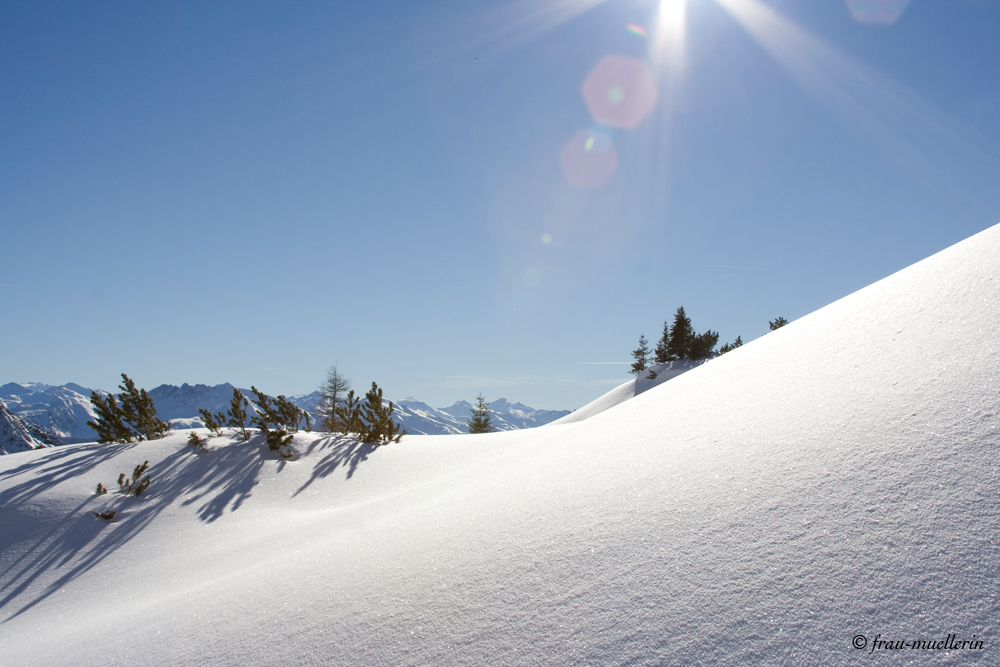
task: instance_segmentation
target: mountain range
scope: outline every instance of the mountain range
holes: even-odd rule
[[[50,433],[49,438],[54,437],[66,443],[93,442],[98,436],[86,423],[97,418],[89,399],[93,390],[73,383],[58,386],[39,383],[8,383],[0,387],[0,397],[11,414]],[[163,384],[147,392],[156,406],[158,418],[171,422],[174,428],[194,428],[203,426],[198,409],[206,409],[214,413],[228,411],[234,387],[228,383],[211,386],[203,384],[191,385],[186,383],[180,386]],[[414,398],[407,398],[395,403],[394,417],[409,434],[434,435],[469,433],[466,422],[471,418],[472,405],[463,399],[446,408],[434,408]],[[537,427],[569,415],[570,411],[536,410],[520,403],[512,403],[504,397],[489,403],[492,422],[498,431]],[[319,392],[287,397],[290,401],[308,413],[312,424],[320,424],[319,408],[322,400]],[[20,445],[11,444],[11,452],[34,448],[26,441]],[[240,392],[252,402],[254,395],[250,390],[241,388]],[[12,433],[21,431],[13,428]]]
[[[271,452],[259,434],[246,441],[232,433],[210,439],[204,452],[188,446],[186,432],[128,445],[73,444],[0,458],[0,664],[22,667],[402,665],[527,667],[629,666],[996,665],[1000,573],[1000,344],[1000,225],[654,387],[638,381],[591,404],[596,413],[581,421],[462,437],[415,435],[383,447],[331,433],[295,433],[288,459]],[[122,488],[98,492],[147,462],[151,483],[139,498]]]
[[[4,402],[0,399],[0,454],[7,454],[27,451],[64,444],[62,440],[50,431],[25,420],[10,412]]]

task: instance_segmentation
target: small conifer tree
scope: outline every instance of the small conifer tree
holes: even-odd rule
[[[283,425],[292,431],[298,431],[301,420],[305,418],[307,432],[310,428],[310,422],[308,414],[302,409],[292,403],[284,395],[280,395],[275,399],[274,408]]]
[[[654,352],[654,361],[657,365],[675,360],[670,355],[668,351],[670,338],[669,333],[669,328],[667,322],[665,321],[663,326],[663,330],[661,338],[657,343]]]
[[[124,443],[131,442],[138,435],[125,424],[123,411],[113,394],[109,394],[105,397],[92,390],[91,403],[97,415],[96,421],[88,421],[87,424],[98,433],[98,443]]]
[[[270,450],[279,452],[285,458],[290,458],[292,454],[281,451],[285,447],[291,444],[293,436],[288,433],[289,428],[285,422],[285,417],[269,397],[254,386],[250,387],[257,400],[258,413],[252,418],[252,422],[259,427],[264,435]]]
[[[134,469],[131,478],[127,477],[125,473],[121,473],[118,479],[118,483],[122,494],[127,496],[129,495],[140,496],[148,487],[151,480],[150,476],[145,474],[149,466],[149,462],[147,459],[143,464],[137,465]]]
[[[727,343],[722,346],[719,351],[719,356],[733,350],[743,345],[743,343],[740,336],[737,336],[736,340],[732,343]]]
[[[134,383],[126,374],[122,372],[123,384],[118,386],[122,391],[116,399],[111,393],[104,397],[92,391],[91,402],[98,417],[96,421],[88,421],[87,425],[94,429],[98,434],[98,442],[103,443],[117,442],[122,443],[146,439],[151,440],[163,437],[171,428],[170,424],[155,418],[156,410],[152,400],[144,389],[137,389]]]
[[[667,354],[670,359],[689,359],[689,350],[692,340],[695,336],[690,320],[686,315],[683,307],[679,307],[675,314],[674,320],[669,332],[669,339],[666,350]]]
[[[769,325],[770,331],[774,331],[778,329],[787,324],[788,324],[788,320],[780,316],[773,321],[769,321]]]
[[[698,360],[707,359],[713,356],[715,347],[718,341],[719,333],[709,330],[701,334],[693,337],[690,343],[688,353],[688,358],[692,360]]]
[[[170,424],[156,418],[156,411],[153,401],[148,395],[145,389],[137,389],[134,383],[126,374],[122,372],[123,384],[118,387],[123,390],[119,396],[125,421],[132,425],[140,435],[139,439],[155,440],[163,437],[171,428]]]
[[[631,365],[630,374],[638,375],[647,368],[649,360],[649,355],[648,342],[642,334],[639,340],[639,347],[632,352],[632,355],[635,360]]]
[[[350,380],[340,373],[336,364],[329,369],[325,382],[318,390],[323,400],[319,408],[320,422],[320,427],[330,432],[341,431],[337,407],[341,401],[341,396],[351,389]]]
[[[213,414],[208,409],[200,408],[199,412],[206,428],[220,437],[222,436],[222,430],[226,424],[226,416],[220,412]]]
[[[205,445],[205,440],[200,437],[195,431],[191,431],[188,440],[188,445],[195,449],[199,453],[205,453],[208,451]]]
[[[359,432],[360,440],[365,443],[385,444],[394,439],[397,443],[406,432],[399,433],[400,425],[392,420],[394,405],[392,401],[384,402],[382,389],[374,381],[366,397],[362,413],[362,418],[364,422]]]
[[[349,390],[342,405],[336,406],[337,420],[337,426],[339,431],[345,435],[352,433],[359,433],[363,425],[361,413],[362,406],[361,401],[355,394],[353,390]]]
[[[477,404],[473,407],[471,417],[467,424],[470,434],[495,432],[496,430],[491,421],[489,406],[481,392],[477,397]]]
[[[269,429],[271,425],[277,425],[281,423],[281,419],[271,401],[270,397],[259,390],[253,385],[251,389],[255,396],[257,409],[257,413],[251,417],[251,422],[259,428],[263,430]]]
[[[247,409],[249,406],[249,401],[238,389],[234,387],[230,408],[227,414],[227,426],[234,428],[240,428],[244,441],[249,441],[249,436],[247,429]]]

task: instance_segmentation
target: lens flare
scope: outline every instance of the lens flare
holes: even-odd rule
[[[643,37],[647,37],[647,32],[645,28],[639,25],[633,23],[629,23],[626,27],[628,31],[636,35]]]
[[[578,130],[560,152],[560,161],[566,181],[577,188],[599,188],[607,182],[618,167],[618,158],[611,137],[602,132],[596,131]]]
[[[588,108],[594,121],[602,125],[619,128],[635,128],[652,109],[657,101],[656,84],[647,64],[640,60],[618,55],[607,55],[599,61],[582,84],[581,90]]]
[[[911,0],[846,0],[848,8],[855,20],[861,23],[886,26],[894,24],[900,17]]]

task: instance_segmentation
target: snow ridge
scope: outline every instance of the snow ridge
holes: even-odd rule
[[[577,423],[464,437],[414,436],[377,448],[335,435],[297,434],[294,461],[269,456],[263,441],[217,438],[202,455],[185,445],[185,433],[131,445],[72,445],[0,458],[0,663],[30,667],[121,665],[502,665],[707,665],[996,664],[993,634],[1000,625],[1000,498],[997,462],[1000,458],[1000,230],[997,226],[739,348]],[[874,640],[942,639],[986,638],[986,649],[867,655]],[[141,499],[93,495],[93,487],[148,459],[153,482]],[[91,513],[114,506],[121,516],[109,524]]]

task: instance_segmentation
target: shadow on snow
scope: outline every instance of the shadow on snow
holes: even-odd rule
[[[235,442],[200,455],[186,445],[149,467],[152,483],[139,499],[114,492],[101,496],[91,493],[56,523],[40,522],[49,528],[29,536],[16,558],[0,574],[0,609],[9,606],[42,575],[52,570],[69,568],[56,580],[2,620],[1,624],[27,611],[110,556],[150,525],[154,519],[171,505],[197,506],[196,513],[202,521],[210,523],[240,508],[251,495],[266,461],[277,461],[279,473],[288,463],[268,448],[262,435],[253,436],[248,442]],[[0,473],[0,480],[28,478],[0,492],[0,529],[5,533],[16,525],[23,528],[26,518],[17,515],[19,507],[31,498],[63,482],[86,475],[96,467],[134,447],[136,443],[95,445],[91,447],[54,448],[43,457]],[[328,476],[340,467],[345,467],[348,480],[377,447],[339,434],[314,439],[299,459],[314,454],[325,454],[315,465],[309,480],[292,495],[296,496],[317,480]],[[94,510],[114,509],[117,513],[111,524],[92,515]],[[113,484],[118,479],[102,480],[93,475],[93,487],[99,481]],[[128,476],[132,469],[122,469]]]
[[[327,437],[317,439],[312,442],[305,454],[306,457],[314,452],[326,452],[325,456],[314,465],[312,476],[292,495],[295,497],[305,490],[317,480],[328,476],[341,467],[347,467],[346,478],[350,479],[360,464],[368,459],[369,455],[377,449],[380,445],[361,442],[356,438],[333,434]]]

